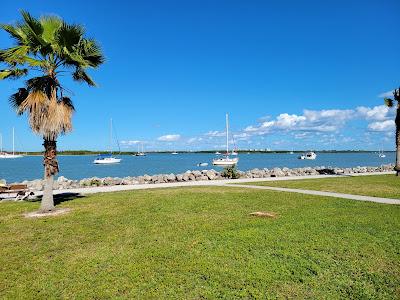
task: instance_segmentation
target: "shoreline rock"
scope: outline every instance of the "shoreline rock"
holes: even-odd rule
[[[69,179],[63,176],[59,176],[54,182],[53,189],[57,190],[79,188],[84,187],[103,186],[126,185],[165,183],[179,182],[217,180],[225,179],[220,171],[212,170],[201,170],[187,171],[181,174],[159,174],[150,176],[146,174],[141,176],[115,177],[110,177],[100,178],[96,177],[86,178],[79,180],[75,180]],[[366,166],[362,167],[361,166],[350,168],[327,167],[323,166],[317,167],[291,168],[277,168],[269,169],[265,168],[261,169],[254,169],[247,171],[237,171],[241,178],[261,178],[276,177],[299,176],[324,175],[346,175],[364,173],[382,172],[393,171],[394,165],[390,164],[377,167]],[[25,184],[33,191],[42,191],[44,186],[44,181],[40,179],[30,180],[26,180],[18,184]]]

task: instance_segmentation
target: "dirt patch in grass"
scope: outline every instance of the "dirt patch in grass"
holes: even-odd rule
[[[49,212],[43,212],[37,211],[26,213],[24,215],[25,218],[36,218],[51,217],[56,216],[63,215],[70,212],[72,210],[69,208],[60,208]]]
[[[276,218],[278,217],[277,213],[271,212],[257,211],[259,212],[254,212],[250,213],[250,216],[265,218]]]

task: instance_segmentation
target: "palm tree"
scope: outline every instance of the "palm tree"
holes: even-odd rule
[[[397,176],[400,176],[400,88],[393,91],[393,99],[391,98],[385,98],[385,104],[389,107],[394,107],[396,104],[396,116],[395,120],[396,130],[396,163],[394,168]]]
[[[80,82],[86,82],[90,87],[96,84],[86,72],[87,68],[96,68],[104,62],[104,58],[100,48],[95,40],[84,37],[84,30],[82,26],[68,24],[60,18],[55,16],[45,16],[38,18],[31,16],[28,12],[22,11],[22,21],[12,25],[1,24],[1,28],[7,32],[15,42],[14,46],[0,51],[0,63],[6,64],[6,69],[0,70],[0,79],[15,79],[33,73],[33,77],[27,80],[24,86],[11,96],[9,102],[19,115],[27,114],[30,126],[33,132],[43,137],[44,155],[44,172],[45,186],[40,208],[43,213],[54,209],[53,192],[53,185],[54,177],[59,171],[56,147],[57,137],[72,131],[72,116],[74,109],[71,99],[66,95],[66,91],[60,83],[59,77],[68,73],[72,75],[73,80]]]

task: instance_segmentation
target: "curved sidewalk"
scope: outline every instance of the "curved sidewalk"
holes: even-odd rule
[[[339,198],[362,201],[381,203],[388,204],[400,205],[400,200],[398,199],[385,198],[368,196],[357,195],[340,193],[330,192],[312,190],[294,189],[290,188],[270,187],[266,186],[244,185],[237,184],[231,185],[224,184],[220,186],[227,186],[245,188],[257,189],[287,192],[314,195]]]
[[[258,189],[278,191],[314,195],[331,197],[348,199],[352,200],[374,202],[379,203],[400,205],[400,200],[398,199],[385,198],[348,194],[310,190],[296,189],[249,185],[245,185],[240,183],[264,182],[269,181],[282,181],[291,180],[314,179],[324,178],[343,177],[343,175],[319,175],[311,176],[282,177],[255,178],[249,179],[220,180],[210,181],[200,181],[178,182],[169,183],[151,184],[125,185],[94,187],[81,188],[58,190],[54,190],[54,194],[64,194],[68,193],[79,194],[88,194],[114,192],[123,191],[148,189],[169,188],[185,187],[208,186],[238,187],[243,188]],[[392,174],[395,172],[381,172],[379,173],[353,174],[350,176],[360,176],[377,175]],[[41,196],[43,192],[39,192],[35,195]]]

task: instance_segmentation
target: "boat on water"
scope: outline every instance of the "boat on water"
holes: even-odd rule
[[[102,154],[98,155],[96,159],[93,162],[94,164],[103,165],[115,164],[120,163],[122,159],[114,157],[112,153],[113,128],[112,118],[110,121],[110,147],[110,153],[108,154]]]
[[[385,155],[383,150],[380,150],[378,154],[378,157],[381,158],[386,158],[386,155]]]
[[[15,130],[16,129],[12,128],[12,153],[3,152],[3,141],[1,133],[0,136],[0,159],[12,159],[19,158],[23,157],[23,155],[17,154],[15,154]]]
[[[208,163],[198,163],[197,166],[200,167],[204,167],[208,166]]]
[[[222,154],[218,151],[214,153],[217,155],[221,155]]]
[[[144,147],[142,142],[141,147],[141,152],[138,145],[138,151],[134,156],[142,157],[146,156],[146,153],[144,151]]]
[[[213,161],[213,165],[218,166],[225,167],[229,167],[236,166],[238,163],[239,159],[238,157],[232,158],[229,155],[229,116],[230,115],[226,114],[226,155],[222,157],[214,159]]]
[[[94,161],[95,164],[113,164],[120,163],[122,159],[117,158],[112,156],[111,152],[110,154],[102,154],[98,155],[96,159]]]
[[[170,154],[174,155],[178,155],[178,152],[175,151]]]
[[[312,152],[308,152],[298,157],[298,159],[305,160],[315,160],[317,157],[316,153],[311,151]]]
[[[234,151],[232,151],[231,155],[234,156],[238,156],[238,152]]]

